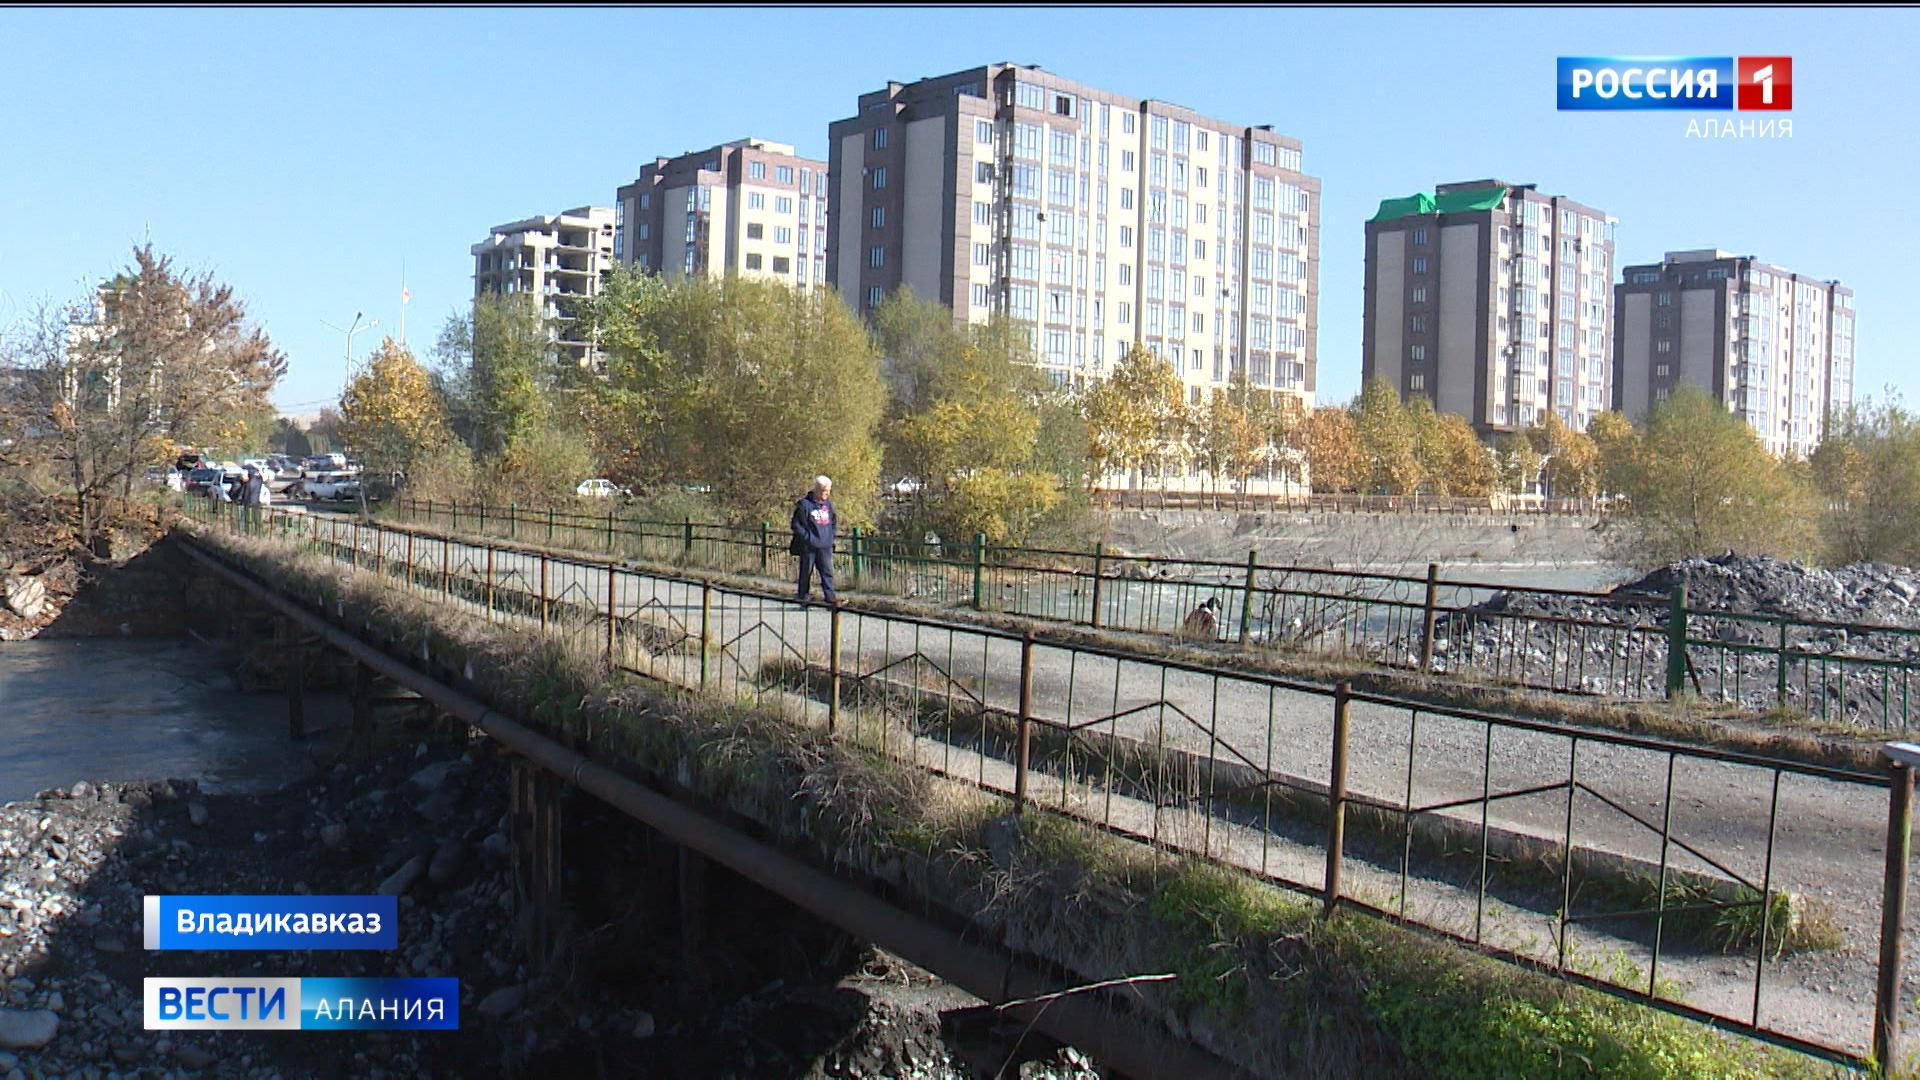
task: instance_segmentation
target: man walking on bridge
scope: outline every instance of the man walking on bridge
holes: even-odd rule
[[[797,596],[803,601],[809,598],[811,576],[817,567],[824,599],[830,604],[837,603],[832,564],[832,555],[838,518],[829,498],[832,482],[826,475],[815,476],[812,490],[797,502],[790,523],[792,534],[790,552],[799,557]]]

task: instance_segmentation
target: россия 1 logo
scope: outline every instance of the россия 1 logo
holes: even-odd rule
[[[1562,111],[1607,110],[1704,110],[1791,111],[1793,96],[1792,58],[1788,56],[1754,57],[1559,57],[1557,63],[1557,108]]]

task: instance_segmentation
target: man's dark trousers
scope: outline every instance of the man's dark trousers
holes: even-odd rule
[[[832,563],[832,550],[828,548],[817,548],[810,545],[799,558],[798,596],[802,601],[809,598],[811,577],[817,568],[824,600],[830,604],[838,601],[834,586],[834,575]]]

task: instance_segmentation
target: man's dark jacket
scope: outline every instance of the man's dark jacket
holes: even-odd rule
[[[823,499],[810,492],[796,503],[790,523],[793,538],[789,549],[795,554],[801,554],[808,550],[831,550],[835,541],[837,514],[829,499]]]

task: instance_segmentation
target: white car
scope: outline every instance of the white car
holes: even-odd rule
[[[626,494],[626,490],[614,484],[610,480],[597,478],[583,481],[576,487],[576,495],[585,498],[609,498]]]
[[[325,500],[340,501],[360,498],[361,484],[358,476],[344,473],[326,473],[309,477],[299,483],[300,493],[310,500],[319,501]]]
[[[921,491],[923,485],[919,482],[910,478],[903,477],[894,483],[888,486],[887,491],[895,497],[901,498],[909,497]]]

